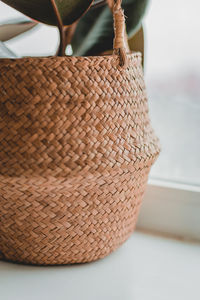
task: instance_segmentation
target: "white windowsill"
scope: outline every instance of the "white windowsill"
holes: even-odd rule
[[[150,179],[149,182],[142,205],[137,227],[140,229],[156,232],[188,240],[200,241],[200,187],[161,180]]]
[[[93,263],[81,265],[54,267],[43,267],[16,265],[10,263],[0,262],[0,295],[2,300],[91,300],[177,300],[200,299],[199,279],[200,277],[200,245],[154,236],[136,232],[131,237],[121,248],[106,258]]]

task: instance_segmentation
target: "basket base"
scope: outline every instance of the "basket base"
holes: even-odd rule
[[[0,211],[1,218],[0,223],[0,249],[3,255],[4,259],[21,263],[43,265],[54,265],[90,262],[106,256],[124,243],[134,230],[147,179],[149,168],[142,169],[139,176],[138,172],[131,174],[127,170],[120,173],[118,169],[109,174],[103,175],[91,175],[80,178],[65,180],[62,178],[44,178],[38,177],[32,178],[0,177],[0,198],[1,200]]]

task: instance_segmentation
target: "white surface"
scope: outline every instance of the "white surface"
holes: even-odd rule
[[[200,241],[200,187],[196,186],[185,185],[169,182],[153,180],[150,180],[142,205],[139,219],[137,224],[138,228],[168,234],[171,236],[179,237],[181,238]]]
[[[54,267],[40,267],[17,265],[9,263],[0,262],[0,299],[4,300],[117,300],[193,300],[200,299],[200,290],[199,286],[200,270],[200,245],[185,243],[173,240],[156,237],[139,233],[135,233],[121,248],[111,255],[104,259],[93,263],[83,265]]]

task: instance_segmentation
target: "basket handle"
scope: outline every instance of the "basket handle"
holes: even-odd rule
[[[113,49],[113,53],[119,55],[120,59],[120,66],[124,66],[124,68],[127,64],[127,53],[129,49],[128,45],[127,34],[126,29],[124,12],[121,6],[122,0],[107,0],[108,5],[112,11],[114,24],[114,34]]]

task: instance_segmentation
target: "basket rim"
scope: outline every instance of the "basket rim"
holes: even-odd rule
[[[74,60],[75,61],[79,60],[80,61],[85,61],[83,60],[91,61],[99,59],[103,60],[107,60],[107,61],[118,58],[118,55],[116,54],[103,54],[105,55],[83,56],[52,56],[54,55],[48,56],[26,56],[18,58],[0,58],[0,63],[3,62],[9,62],[7,63],[16,62],[14,63],[21,62],[30,60],[39,61],[44,61],[42,62],[49,60],[66,61],[70,62]],[[132,51],[128,53],[127,52],[127,57],[130,58],[141,59],[142,57],[142,53],[138,51]]]

